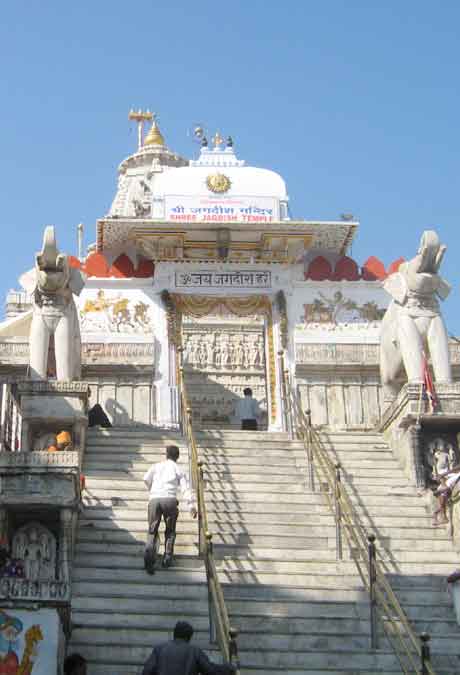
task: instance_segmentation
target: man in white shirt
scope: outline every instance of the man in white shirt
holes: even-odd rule
[[[179,457],[179,447],[170,444],[166,449],[166,460],[152,465],[143,478],[145,484],[149,490],[148,519],[149,527],[144,557],[144,564],[146,571],[150,574],[154,574],[155,563],[159,545],[158,532],[162,517],[165,522],[165,550],[162,563],[163,568],[170,567],[172,563],[176,533],[176,524],[179,513],[177,495],[178,491],[181,490],[183,497],[187,499],[191,514],[193,518],[197,517],[196,503],[194,494],[189,485],[188,478],[182,469],[177,466],[177,461]]]
[[[241,430],[249,430],[258,431],[258,419],[260,416],[260,409],[257,400],[252,397],[252,389],[248,387],[243,390],[244,398],[239,400],[236,407],[236,417],[241,421]]]

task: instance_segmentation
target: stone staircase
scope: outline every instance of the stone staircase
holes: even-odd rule
[[[302,444],[280,433],[210,431],[197,433],[207,481],[206,498],[216,558],[232,623],[240,630],[239,645],[243,673],[304,675],[362,675],[400,673],[401,669],[382,636],[378,652],[369,651],[369,604],[354,564],[344,545],[344,562],[336,561],[334,520],[321,493],[308,491],[306,484],[306,459]],[[457,566],[459,555],[453,549],[446,531],[433,528],[424,500],[416,496],[415,488],[402,476],[392,453],[379,434],[350,432],[325,436],[326,446],[343,465],[343,479],[366,527],[378,537],[390,580],[416,630],[431,632],[435,667],[438,675],[460,673],[459,632],[445,587],[445,576]]]
[[[176,620],[189,620],[195,628],[194,643],[204,648],[215,661],[220,657],[209,644],[209,630],[206,573],[198,554],[198,540],[197,521],[192,520],[185,505],[180,507],[175,567],[167,570],[159,569],[154,576],[147,575],[143,568],[143,551],[146,535],[148,494],[141,477],[152,463],[165,459],[165,444],[176,443],[181,449],[180,463],[188,468],[188,453],[181,438],[174,434],[151,429],[121,428],[90,429],[83,468],[86,479],[87,490],[80,519],[75,553],[72,590],[72,614],[73,630],[69,650],[81,652],[89,661],[89,675],[138,675],[153,645],[170,638]]]

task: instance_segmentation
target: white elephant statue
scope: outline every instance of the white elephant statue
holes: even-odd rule
[[[57,380],[68,381],[79,378],[81,373],[81,343],[78,314],[72,294],[80,295],[87,277],[79,270],[69,266],[68,257],[57,250],[54,226],[45,227],[42,251],[36,254],[35,268],[21,277],[20,281],[24,288],[32,295],[33,313],[29,338],[30,356],[30,378],[35,379],[47,379],[49,339],[54,335],[54,340]]]
[[[452,288],[438,273],[446,247],[440,244],[436,231],[428,230],[423,233],[417,255],[409,261],[402,264],[397,272],[389,276],[384,283],[384,288],[393,298],[382,321],[380,349],[380,365],[382,382],[387,398],[394,398],[398,392],[398,376],[404,366],[408,382],[424,382],[425,355],[430,354],[435,380],[439,382],[451,382],[451,371],[447,331],[439,307],[439,299],[444,300]]]

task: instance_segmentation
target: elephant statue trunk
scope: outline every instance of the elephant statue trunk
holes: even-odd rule
[[[84,285],[86,277],[81,271],[70,267],[68,257],[58,251],[55,235],[54,226],[49,226],[45,228],[42,251],[36,254],[35,270],[28,274],[29,288],[32,292],[33,304],[33,313],[29,339],[30,349],[30,375],[32,379],[46,379],[48,367],[48,354],[51,335],[54,336],[57,380],[69,381],[80,377],[81,367],[81,343],[78,314],[72,294],[79,295]]]
[[[439,299],[444,300],[452,288],[438,273],[446,247],[440,244],[439,237],[435,231],[430,230],[423,233],[418,252],[413,259],[402,264],[397,272],[389,276],[383,287],[391,295],[392,300],[382,321],[380,349],[380,364],[382,383],[384,387],[386,398],[394,398],[398,392],[398,379],[403,368],[410,383],[420,383],[424,381],[427,355],[429,351],[436,381],[451,382],[451,371],[447,331],[439,308]]]

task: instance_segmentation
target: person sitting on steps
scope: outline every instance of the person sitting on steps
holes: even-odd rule
[[[440,482],[439,486],[434,493],[438,499],[438,508],[433,513],[433,526],[435,527],[446,524],[449,522],[447,515],[447,506],[452,493],[453,488],[460,482],[460,466],[456,466],[449,472],[441,476],[439,482]],[[441,519],[437,520],[439,515],[441,515]]]

